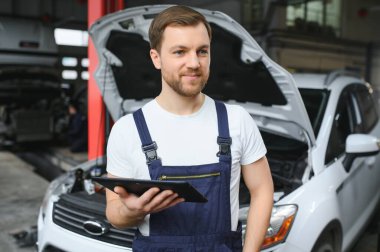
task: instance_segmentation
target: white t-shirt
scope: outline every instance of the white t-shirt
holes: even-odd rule
[[[219,146],[216,141],[218,133],[217,117],[215,103],[210,97],[206,96],[205,101],[201,108],[194,114],[182,116],[171,113],[165,110],[153,99],[142,108],[152,140],[156,142],[158,147],[157,153],[161,160],[163,166],[198,165],[216,163],[220,160],[216,155],[219,150]],[[237,229],[239,205],[239,189],[241,166],[255,162],[266,154],[266,149],[259,131],[252,117],[240,106],[226,104],[228,116],[230,135],[232,139],[231,151],[232,157],[230,192],[231,212],[231,226],[233,231]],[[150,179],[149,172],[144,153],[141,148],[141,142],[132,114],[128,114],[119,119],[112,128],[107,147],[107,170],[110,174],[121,177],[144,179]],[[149,235],[149,215],[139,227],[140,231],[143,235]]]

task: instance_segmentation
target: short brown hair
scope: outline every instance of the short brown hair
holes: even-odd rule
[[[204,24],[207,30],[210,39],[211,41],[211,28],[205,17],[200,13],[189,7],[176,5],[178,6],[173,6],[166,9],[157,15],[153,20],[150,26],[149,31],[149,35],[150,45],[152,49],[160,50],[164,31],[166,27],[171,25],[176,26],[194,26],[200,23]]]

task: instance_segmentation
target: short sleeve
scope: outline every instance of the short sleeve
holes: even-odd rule
[[[127,137],[127,133],[125,129],[127,128],[125,118],[122,118],[114,124],[111,130],[107,145],[107,172],[113,175],[120,177],[135,177],[135,172],[131,167],[130,163],[128,160],[128,155],[126,155],[127,151],[127,146],[125,145]]]
[[[259,130],[254,120],[248,112],[242,108],[241,111],[241,133],[240,137],[241,137],[242,148],[241,153],[242,153],[241,162],[240,160],[241,165],[247,165],[253,163],[261,158],[266,155],[267,150],[266,148]]]

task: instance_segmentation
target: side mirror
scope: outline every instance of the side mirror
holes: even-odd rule
[[[352,134],[347,137],[346,142],[346,150],[345,148],[346,155],[345,159],[343,161],[343,166],[348,173],[351,168],[353,162],[357,157],[370,156],[378,154],[380,150],[380,144],[379,139],[373,136],[366,134]]]

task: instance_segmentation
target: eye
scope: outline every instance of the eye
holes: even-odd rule
[[[178,56],[180,56],[184,54],[185,53],[184,50],[177,50],[172,53]]]
[[[209,53],[207,49],[202,49],[198,51],[198,54],[201,55],[208,55],[208,53]]]

